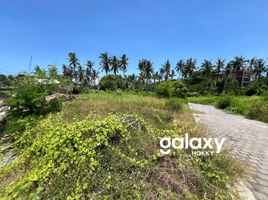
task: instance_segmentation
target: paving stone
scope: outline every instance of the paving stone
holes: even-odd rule
[[[213,135],[217,135],[217,137],[222,138],[226,138],[225,142],[224,147],[229,148],[235,157],[236,158],[245,162],[244,164],[249,166],[248,171],[246,176],[250,179],[252,179],[250,188],[257,199],[264,200],[268,199],[268,124],[252,120],[247,119],[242,116],[235,115],[229,114],[212,106],[195,104],[190,103],[190,107],[194,110],[198,111],[203,114],[197,114],[197,116],[200,120],[200,123],[202,123],[206,126],[208,131]]]

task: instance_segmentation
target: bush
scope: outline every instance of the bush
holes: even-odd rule
[[[118,76],[114,77],[116,76],[109,74],[111,75],[107,75],[103,77],[102,76],[100,83],[99,83],[101,91],[102,90],[109,90],[124,89],[124,81],[121,76]]]
[[[185,98],[187,97],[188,89],[185,84],[181,81],[176,81],[172,82],[172,87],[174,87],[174,90],[172,96],[181,98]]]
[[[253,103],[249,110],[249,111],[246,116],[251,119],[255,119],[261,121],[267,122],[268,124],[268,105],[263,102],[256,102],[258,103]]]
[[[174,87],[173,89],[171,81],[165,81],[163,82],[158,85],[157,84],[156,91],[157,95],[161,96],[162,97],[171,97],[174,91]]]
[[[168,100],[166,104],[166,106],[169,110],[178,111],[182,110],[183,106],[183,103],[178,99],[173,98],[169,100]]]
[[[10,110],[13,115],[15,115],[19,116],[25,114],[44,114],[51,111],[52,110],[59,110],[61,106],[61,102],[57,100],[46,102],[46,96],[53,91],[54,86],[50,85],[37,83],[36,81],[27,79],[20,82],[19,86],[15,89],[15,96],[14,96],[7,100],[7,105],[10,106]]]
[[[231,105],[231,101],[230,97],[225,97],[221,98],[217,101],[216,106],[217,108],[224,109],[230,106]]]
[[[157,95],[161,96],[162,97],[173,97],[186,98],[187,96],[188,89],[185,84],[181,81],[172,81],[168,80],[163,82],[158,85],[157,84],[156,91]]]

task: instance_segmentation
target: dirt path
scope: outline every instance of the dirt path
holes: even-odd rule
[[[214,135],[220,137],[225,137],[226,140],[224,145],[232,150],[233,154],[239,158],[244,160],[249,165],[250,169],[248,175],[251,181],[249,188],[256,198],[261,200],[268,199],[268,124],[252,120],[247,119],[241,116],[229,114],[212,106],[189,103],[190,107],[197,112],[194,114],[198,121],[206,126],[213,136]]]

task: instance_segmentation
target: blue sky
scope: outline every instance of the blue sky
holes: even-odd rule
[[[251,57],[255,56],[267,59],[268,55],[268,0],[226,0],[222,1],[216,0],[94,0],[78,0],[74,1],[68,0],[0,0],[0,73],[9,74],[15,74],[19,72],[28,70],[30,56],[32,56],[32,68],[37,64],[45,68],[49,64],[54,64],[61,69],[62,65],[68,62],[67,55],[70,51],[76,52],[81,64],[85,64],[88,59],[93,60],[99,68],[99,54],[106,51],[111,55],[121,56],[125,52],[129,58],[129,74],[137,70],[138,59],[146,58],[152,60],[157,70],[169,58],[173,67],[178,59],[197,58],[200,64],[204,58],[208,58],[214,61],[219,57],[229,60],[235,56]]]

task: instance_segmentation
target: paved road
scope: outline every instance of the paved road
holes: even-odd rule
[[[248,176],[251,181],[249,187],[256,199],[264,200],[268,200],[268,124],[252,120],[247,119],[241,116],[229,114],[212,106],[189,103],[191,108],[196,111],[194,115],[196,116],[199,121],[205,125],[212,135],[226,138],[225,145],[231,149],[234,155],[244,160],[249,165],[249,169]]]

